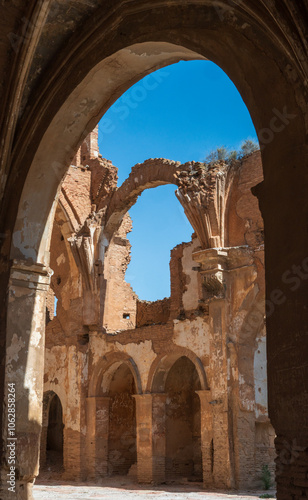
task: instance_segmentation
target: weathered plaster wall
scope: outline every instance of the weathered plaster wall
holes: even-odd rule
[[[300,287],[296,292],[280,278],[306,259],[308,242],[307,223],[307,6],[306,2],[281,2],[251,1],[231,4],[227,0],[219,2],[171,2],[167,0],[158,3],[116,0],[112,2],[48,1],[3,1],[2,5],[0,44],[0,88],[3,110],[0,126],[2,152],[0,180],[1,198],[1,339],[1,397],[10,374],[4,379],[5,367],[11,364],[10,356],[5,364],[6,348],[10,351],[16,337],[24,341],[18,360],[23,378],[29,359],[29,331],[37,326],[34,315],[41,319],[40,330],[44,323],[44,299],[48,286],[47,269],[40,265],[49,263],[48,248],[45,226],[60,181],[85,129],[90,130],[113,101],[138,79],[157,68],[187,58],[205,57],[218,63],[236,84],[249,109],[261,141],[265,177],[256,190],[265,220],[267,295],[281,288],[286,304],[268,315],[269,389],[270,415],[277,432],[278,474],[278,497],[283,500],[293,495],[296,500],[305,497],[306,489],[308,420],[307,415],[307,280],[302,279]],[[27,498],[31,495],[31,481],[36,474],[40,419],[29,420],[28,411],[32,404],[28,388],[21,379],[18,390],[21,407],[19,436],[25,443],[20,454],[18,492]],[[41,399],[42,343],[36,351],[31,345],[31,360],[38,367],[34,401]],[[31,277],[21,282],[9,281],[26,258]],[[21,313],[18,324],[15,307],[7,300],[16,292]],[[27,292],[29,279],[31,286],[39,281],[43,289]],[[284,463],[286,453],[290,448],[297,458]],[[6,409],[4,408],[3,439],[6,440],[5,427]],[[19,259],[10,272],[13,257]],[[34,301],[36,295],[41,296],[41,301]],[[93,325],[93,317],[85,325]],[[17,236],[11,243],[14,230]],[[34,273],[32,266],[39,263]],[[3,470],[7,467],[3,457]]]
[[[256,153],[238,163],[228,191],[223,191],[226,200],[225,237],[235,246],[223,248],[204,248],[195,233],[190,243],[181,244],[171,251],[170,271],[171,281],[171,297],[152,303],[140,301],[124,277],[130,258],[130,244],[127,236],[133,227],[130,217],[124,213],[108,245],[103,235],[96,238],[90,235],[109,217],[104,207],[99,210],[100,219],[92,218],[98,204],[93,204],[93,190],[101,193],[100,206],[106,206],[113,195],[116,169],[100,160],[99,155],[83,161],[93,162],[92,168],[73,167],[61,196],[67,193],[67,209],[60,200],[61,208],[57,209],[51,247],[51,261],[54,268],[52,288],[58,298],[57,316],[47,324],[45,390],[57,392],[63,405],[64,433],[64,464],[66,477],[100,477],[105,474],[136,473],[141,482],[143,476],[158,481],[175,476],[180,477],[203,476],[204,485],[216,487],[256,487],[264,460],[273,468],[273,435],[267,415],[264,310],[264,284],[262,219],[249,188],[262,178],[260,156]],[[85,325],[83,310],[97,303],[100,296],[100,321]],[[96,144],[98,138],[94,134],[76,156],[81,163],[91,144]],[[92,274],[82,262],[82,255],[89,256],[98,269],[98,275]],[[204,175],[210,175],[211,186],[220,164],[208,172],[198,165],[201,183]],[[151,438],[146,445],[139,426],[144,418]],[[101,240],[105,246],[103,263],[97,264],[95,259],[102,255],[94,250]],[[148,179],[158,179],[157,160],[146,164],[155,171],[147,173]],[[80,206],[74,210],[78,192],[82,193]],[[76,253],[74,246],[84,245],[85,253]],[[190,186],[186,165],[184,171],[186,186]],[[77,470],[73,458],[74,454],[79,457]],[[228,175],[228,167],[224,166],[224,175]],[[256,313],[258,322],[250,320]],[[92,286],[85,288],[86,279]]]

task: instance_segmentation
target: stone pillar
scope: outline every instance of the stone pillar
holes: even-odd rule
[[[220,399],[211,401],[210,403],[213,408],[213,447],[212,451],[213,455],[213,462],[214,466],[213,471],[213,481],[216,488],[234,488],[234,479],[230,453],[230,437],[231,429],[229,425],[228,414],[228,402],[227,397]]]
[[[137,474],[139,483],[154,483],[158,484],[164,482],[165,478],[165,458],[166,450],[165,427],[165,408],[166,394],[143,394],[134,396],[136,403],[136,409],[137,449]]]
[[[200,390],[196,392],[200,398],[201,420],[201,443],[202,459],[203,479],[203,483],[205,488],[209,488],[213,487],[214,456],[213,439],[213,422],[212,407],[210,403],[212,398],[210,390]]]
[[[265,244],[267,359],[269,416],[277,437],[275,441],[277,455],[276,464],[277,498],[281,500],[299,500],[307,497],[308,485],[307,481],[308,463],[307,445],[308,441],[308,309],[307,305],[308,289],[308,242],[307,219],[308,208],[307,187],[308,182],[307,173],[308,158],[307,153],[307,141],[301,127],[305,117],[298,111],[291,98],[287,104],[288,114],[294,117],[280,134],[276,134],[272,144],[265,147],[262,155],[264,174],[264,181],[253,189],[253,194],[257,195],[264,222]]]
[[[137,454],[137,472],[138,482],[151,483],[153,479],[152,470],[152,458],[153,454],[152,445],[152,395],[150,394],[134,395],[136,403],[136,412]]]
[[[87,417],[86,438],[87,436],[86,443],[87,467],[87,480],[95,480],[95,455],[96,445],[95,441],[96,435],[96,397],[89,397],[86,399],[87,411]]]
[[[110,397],[89,397],[87,400],[87,459],[88,463],[87,474],[87,479],[98,480],[108,475],[108,449],[109,427]]]
[[[230,392],[230,379],[228,367],[228,344],[230,349],[230,335],[232,331],[234,317],[245,297],[243,291],[248,289],[255,282],[256,274],[251,250],[247,247],[216,248],[195,251],[192,258],[201,265],[198,275],[199,287],[199,301],[209,313],[210,323],[210,340],[209,371],[212,375],[210,383],[212,400],[213,432],[212,452],[213,468],[211,480],[216,488],[234,488],[236,483],[236,452],[237,441],[234,444],[234,429],[240,428],[238,415],[234,411],[235,406],[233,402],[234,393]],[[245,357],[244,370],[248,365],[253,378],[253,355],[254,351],[252,342],[245,351]],[[246,470],[251,463],[250,456],[254,457],[254,448],[250,446],[250,453],[246,453],[249,459],[245,463]],[[248,435],[254,439],[254,427]],[[250,405],[254,405],[254,393],[253,399],[248,401]],[[250,364],[246,361],[248,356]],[[238,407],[238,400],[235,405]],[[245,395],[247,400],[247,391]]]
[[[152,394],[152,435],[153,457],[153,482],[159,484],[165,481],[165,468],[166,446],[166,394]]]
[[[1,473],[2,477],[3,498],[7,498],[9,493],[19,500],[32,499],[32,485],[38,474],[39,466],[39,456],[42,419],[44,362],[46,297],[50,281],[50,269],[40,264],[28,264],[27,262],[14,260],[11,270],[9,288],[7,326],[7,343],[5,377],[5,403],[3,436],[6,453],[6,461]],[[13,413],[8,412],[8,399],[14,399],[13,395],[9,396],[10,390],[15,394],[15,426],[8,431],[8,415],[13,423]],[[15,493],[8,491],[7,476],[10,469],[11,476],[16,478]],[[8,464],[10,450],[10,456],[16,461]],[[10,411],[14,409],[12,405]],[[7,448],[8,443],[11,447]]]
[[[213,300],[209,305],[209,315],[211,319],[210,364],[213,375],[211,383],[211,388],[212,400],[210,404],[212,408],[213,422],[213,461],[214,465],[213,470],[213,480],[215,488],[231,488],[235,486],[234,479],[234,470],[231,463],[230,436],[232,435],[232,430],[229,422],[228,409],[228,383],[227,360],[226,337],[227,332],[226,323],[226,304],[224,300]]]

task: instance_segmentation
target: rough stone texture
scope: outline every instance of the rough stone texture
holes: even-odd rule
[[[20,437],[23,444],[17,467],[18,478],[17,497],[31,498],[31,479],[37,474],[38,442],[42,423],[38,400],[42,401],[43,379],[43,338],[40,345],[31,346],[31,338],[44,330],[45,320],[44,308],[48,285],[49,248],[56,198],[59,186],[79,146],[111,104],[136,81],[156,69],[181,60],[208,58],[221,66],[236,85],[248,107],[261,142],[264,179],[255,189],[264,221],[265,255],[269,414],[277,435],[276,446],[281,473],[277,470],[278,498],[304,499],[308,488],[295,485],[295,477],[307,472],[308,415],[307,334],[307,250],[308,246],[307,217],[307,99],[308,65],[307,2],[252,0],[241,2],[199,0],[195,2],[163,0],[154,4],[146,1],[96,0],[84,2],[3,0],[1,4],[0,69],[2,113],[0,125],[1,160],[0,183],[1,202],[0,213],[0,283],[1,401],[4,395],[4,411],[0,413],[2,431],[1,470],[6,472],[6,387],[11,375],[4,372],[11,362],[11,354],[17,357],[18,368],[16,389],[20,403]],[[251,349],[245,349],[244,339],[252,324],[261,324],[261,311],[252,304],[240,337],[238,364],[251,363]],[[89,332],[96,331],[98,308],[88,301],[84,323]],[[84,265],[89,275],[85,289],[97,287],[101,270]],[[80,255],[85,255],[85,248],[93,244],[89,235],[80,234]],[[26,279],[10,280],[22,266]],[[35,370],[36,384],[29,384],[29,371]],[[235,390],[242,394],[246,385],[235,382]],[[229,342],[232,362],[236,363],[236,351]],[[218,284],[206,283],[206,292]],[[172,328],[162,328],[164,336]],[[251,388],[251,378],[246,383]]]
[[[164,299],[153,302],[146,301],[142,300],[137,300],[136,323],[136,327],[148,326],[152,324],[164,324],[168,321],[170,314],[170,298],[164,298]]]
[[[219,488],[225,487],[250,488],[258,486],[262,465],[267,465],[274,472],[274,434],[268,418],[264,310],[264,272],[263,261],[262,218],[250,190],[250,186],[262,179],[261,159],[258,152],[231,166],[220,163],[211,168],[202,167],[201,177],[196,176],[196,164],[176,165],[170,181],[177,183],[180,191],[192,181],[196,190],[204,172],[211,177],[210,200],[223,198],[224,207],[220,237],[226,243],[232,240],[236,245],[213,248],[209,239],[201,242],[195,233],[190,243],[181,244],[172,250],[170,263],[171,297],[152,303],[139,300],[125,279],[125,273],[130,256],[130,244],[126,236],[132,230],[132,221],[125,212],[110,234],[110,205],[118,214],[119,198],[123,206],[129,207],[132,190],[136,190],[136,170],[134,166],[134,184],[128,190],[133,175],[118,190],[102,186],[101,192],[108,192],[108,211],[102,208],[100,220],[96,218],[91,198],[92,176],[98,177],[105,166],[99,161],[89,172],[82,163],[70,168],[61,190],[51,241],[51,262],[54,272],[50,285],[58,299],[57,314],[46,326],[45,395],[53,391],[59,395],[63,406],[64,444],[64,477],[98,480],[111,474],[130,474],[141,482],[158,483],[174,479],[203,479],[204,487]],[[166,174],[157,164],[170,168],[167,160],[152,160],[136,167],[147,181],[137,189],[155,187]],[[83,246],[88,265],[79,260],[72,243],[91,217],[91,234],[85,233],[92,245]],[[197,228],[214,208],[210,203],[201,204],[198,209],[193,202],[189,209]],[[97,232],[104,243],[104,259],[96,276],[88,264],[95,265],[96,247],[100,241],[92,236]],[[97,323],[84,323],[93,302],[101,311],[95,315]],[[231,178],[227,190],[224,182],[215,182],[220,170]],[[256,309],[261,318],[249,323],[250,315]],[[95,142],[95,135],[86,139],[86,145]],[[64,208],[63,191],[70,210]],[[215,218],[209,216],[208,223],[216,225]],[[85,288],[84,281],[90,279],[92,286]],[[149,179],[156,179],[154,185],[149,184]],[[97,148],[91,153],[98,158]]]

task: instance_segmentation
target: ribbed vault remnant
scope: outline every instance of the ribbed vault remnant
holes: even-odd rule
[[[101,213],[94,214],[92,213],[86,220],[80,230],[68,239],[78,268],[82,270],[82,275],[84,279],[84,284],[87,290],[95,292],[97,289],[97,281],[99,269],[98,252],[98,245],[101,229]]]
[[[228,197],[236,169],[237,161],[227,165],[224,161],[220,161],[214,164],[193,163],[187,163],[187,170],[182,170],[179,174],[178,182],[179,186],[175,194],[183,207],[186,215],[197,235],[203,249],[210,248],[219,248],[224,247],[226,242],[225,219],[225,214]]]
[[[187,217],[198,237],[202,248],[218,248],[226,246],[226,239],[227,235],[225,217],[227,202],[234,175],[241,163],[237,161],[227,164],[223,161],[218,161],[213,164],[206,164],[192,161],[184,164],[161,158],[148,160],[133,167],[129,176],[121,186],[114,191],[107,209],[104,235],[109,242],[112,236],[119,227],[125,214],[137,200],[138,196],[146,189],[166,184],[175,184],[177,188],[176,195],[183,207]]]

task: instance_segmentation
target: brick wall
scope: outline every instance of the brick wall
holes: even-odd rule
[[[163,299],[152,302],[137,300],[137,305],[136,328],[153,324],[160,324],[167,323],[170,313],[170,298],[165,298]]]

